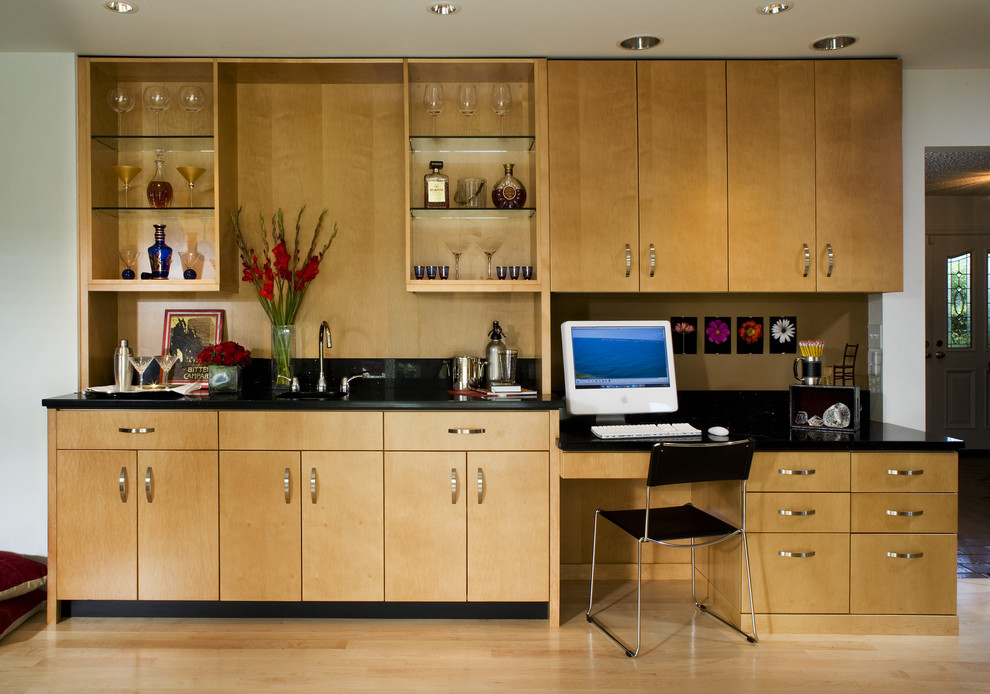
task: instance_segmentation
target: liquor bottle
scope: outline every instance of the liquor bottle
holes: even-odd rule
[[[495,207],[505,209],[525,207],[526,191],[523,185],[513,174],[514,163],[504,164],[505,175],[497,181],[492,190],[492,199]]]
[[[147,197],[152,208],[166,208],[170,205],[173,195],[173,189],[171,184],[165,178],[163,167],[164,167],[164,151],[160,150],[156,150],[156,171],[152,179],[148,184],[147,189]]]
[[[424,207],[429,208],[449,208],[449,179],[447,175],[440,173],[443,166],[443,161],[430,161],[431,173],[424,175]]]
[[[168,279],[172,253],[172,248],[165,244],[165,224],[154,224],[155,232],[154,234],[155,242],[152,246],[148,248],[149,259],[151,268],[151,279]]]

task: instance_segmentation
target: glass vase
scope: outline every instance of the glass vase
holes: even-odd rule
[[[293,361],[296,342],[296,327],[292,325],[271,325],[271,351],[272,391],[286,391],[290,389],[293,376]]]
[[[241,367],[235,365],[229,366],[210,364],[208,366],[208,388],[211,393],[238,393],[241,389]]]
[[[169,276],[172,250],[165,242],[165,231],[166,225],[162,224],[154,224],[154,233],[155,243],[148,250],[152,279],[163,279],[167,280]]]

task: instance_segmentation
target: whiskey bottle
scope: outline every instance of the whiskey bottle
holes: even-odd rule
[[[449,179],[447,175],[440,173],[443,166],[443,161],[430,161],[431,173],[424,175],[424,207],[429,208],[449,208]]]
[[[513,174],[514,163],[504,164],[505,175],[495,183],[492,189],[492,200],[495,207],[503,209],[518,208],[524,208],[527,194],[524,186]]]

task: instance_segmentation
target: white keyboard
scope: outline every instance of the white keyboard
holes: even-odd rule
[[[591,432],[601,439],[638,439],[700,437],[703,432],[687,423],[663,423],[661,424],[629,424],[607,425],[591,425]]]

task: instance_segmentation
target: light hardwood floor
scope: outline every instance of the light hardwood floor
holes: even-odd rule
[[[755,646],[690,606],[687,581],[654,582],[650,585],[643,653],[633,661],[583,618],[586,583],[564,583],[566,624],[557,631],[538,621],[231,620],[74,618],[46,629],[42,613],[0,642],[0,692],[407,692],[549,691],[792,692],[886,691],[907,692],[990,692],[990,579],[966,579],[959,582],[960,633],[958,637],[852,636],[767,635]]]

